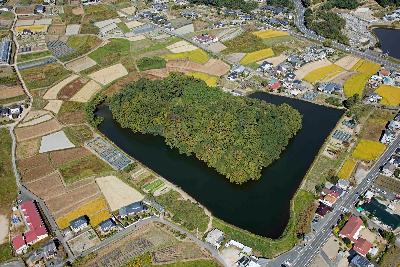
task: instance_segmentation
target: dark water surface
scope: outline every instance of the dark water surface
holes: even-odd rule
[[[112,141],[127,153],[184,190],[212,212],[217,217],[236,226],[266,237],[277,238],[282,234],[288,222],[290,201],[326,138],[332,130],[343,113],[342,111],[288,98],[261,93],[255,93],[250,97],[261,99],[274,104],[286,103],[297,109],[303,116],[303,127],[277,161],[263,170],[261,179],[257,181],[250,181],[243,185],[234,185],[216,171],[194,157],[189,157],[179,154],[177,149],[171,149],[165,145],[162,137],[148,135],[136,134],[127,129],[122,129],[112,118],[111,113],[105,105],[99,109],[98,114],[104,118],[103,123],[99,126],[99,130]]]
[[[368,203],[364,203],[364,204],[360,206],[365,210],[371,213],[376,217],[382,222],[387,225],[395,229],[400,226],[400,216],[396,214],[393,214],[388,211],[386,205],[382,204],[375,199],[374,198]]]
[[[388,55],[394,58],[399,59],[400,59],[400,29],[381,28],[377,28],[373,30],[373,31],[378,38],[381,45],[381,48],[384,53],[388,53]]]

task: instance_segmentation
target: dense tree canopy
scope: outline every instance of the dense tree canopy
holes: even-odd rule
[[[391,6],[396,6],[396,7],[400,6],[400,0],[377,0],[377,3],[382,6],[384,7]]]
[[[359,4],[358,0],[329,0],[323,5],[323,9],[328,10],[329,10],[335,7],[343,9],[354,9],[358,7],[359,5]]]
[[[258,100],[245,97],[236,97],[219,89],[209,87],[202,81],[181,75],[175,74],[162,80],[154,81],[142,79],[128,86],[110,99],[110,108],[115,119],[125,128],[129,128],[133,131],[145,134],[162,135],[170,148],[177,148],[179,152],[188,155],[194,155],[227,177],[231,182],[242,183],[248,180],[260,178],[262,168],[267,166],[277,159],[290,140],[301,127],[301,116],[298,111],[285,104],[277,106]]]
[[[227,0],[189,0],[190,3],[197,4],[201,4],[214,6],[219,7],[225,7],[231,9],[237,9],[241,10],[245,12],[249,12],[255,9],[258,5],[255,1],[235,0],[237,1]]]

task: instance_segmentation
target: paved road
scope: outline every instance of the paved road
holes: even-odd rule
[[[397,64],[386,59],[383,54],[374,51],[368,50],[364,52],[352,47],[333,41],[332,43],[332,47],[352,54],[356,56],[370,60],[386,66],[392,69],[400,69],[400,64]],[[293,0],[296,11],[294,22],[299,31],[304,34],[305,37],[312,40],[322,42],[326,40],[324,37],[318,35],[314,32],[310,30],[305,26],[304,19],[304,14],[306,9],[302,4],[301,0]]]
[[[360,184],[339,200],[331,213],[327,215],[327,218],[324,224],[307,245],[301,248],[300,250],[296,247],[297,251],[285,259],[291,263],[291,266],[301,267],[308,266],[331,235],[331,229],[335,226],[341,215],[345,213],[345,209],[349,209],[350,207],[354,206],[358,199],[358,196],[364,194],[371,186],[378,174],[380,168],[394,152],[396,148],[400,146],[400,135],[386,150],[378,161],[373,166]]]

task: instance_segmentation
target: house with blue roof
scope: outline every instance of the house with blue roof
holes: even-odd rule
[[[3,39],[0,43],[0,65],[6,64],[10,64],[11,56],[11,51],[12,47],[11,42],[10,40]]]
[[[119,216],[120,218],[124,218],[128,216],[134,215],[146,210],[146,208],[142,202],[135,202],[133,203],[132,203],[119,209]]]
[[[116,229],[117,226],[114,220],[110,218],[104,221],[99,224],[99,227],[102,233],[102,234],[106,234],[111,231],[115,229]]]
[[[76,233],[88,227],[88,221],[86,217],[87,216],[82,216],[80,217],[79,217],[70,222],[70,226],[71,230],[75,232]]]

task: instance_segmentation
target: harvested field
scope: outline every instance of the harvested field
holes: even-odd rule
[[[241,60],[246,54],[247,53],[231,53],[227,55],[227,59],[230,61],[231,61],[235,63],[239,63]]]
[[[311,72],[316,70],[320,68],[328,66],[332,64],[328,59],[324,59],[322,60],[316,61],[309,63],[306,64],[299,69],[295,71],[296,77],[298,79],[302,79],[306,76]]]
[[[23,87],[17,86],[8,87],[4,86],[0,86],[0,100],[12,98],[20,96],[25,94],[22,88]]]
[[[86,121],[85,117],[85,113],[82,111],[73,111],[75,112],[71,112],[65,113],[60,116],[58,116],[59,121],[64,124],[74,124],[83,123]]]
[[[23,141],[42,136],[56,131],[61,130],[62,126],[56,119],[52,119],[52,120],[39,124],[32,126],[21,128],[17,128],[16,127],[15,132],[18,142]]]
[[[70,98],[71,101],[80,102],[88,102],[91,98],[94,95],[101,90],[101,86],[97,83],[95,81],[91,80],[78,91],[74,96]]]
[[[43,108],[46,110],[53,112],[55,114],[57,114],[59,111],[63,103],[63,101],[61,100],[49,100],[47,105]]]
[[[208,74],[214,76],[219,76],[219,77],[224,75],[229,71],[230,67],[229,65],[224,62],[220,60],[214,59],[210,59],[207,63],[203,64],[192,62],[188,60],[171,60],[167,62],[167,68],[172,70],[170,71],[189,72],[200,72]]]
[[[71,161],[79,159],[86,156],[90,155],[91,153],[90,151],[83,147],[78,147],[74,148],[67,149],[60,151],[56,151],[50,152],[50,159],[54,168],[58,168],[63,165]]]
[[[100,239],[99,238],[93,229],[88,230],[81,233],[77,236],[67,241],[69,247],[70,247],[73,254],[78,255],[87,250],[95,246],[100,243]]]
[[[276,37],[287,36],[290,34],[287,32],[273,30],[269,29],[271,30],[267,30],[261,31],[253,32],[253,34],[260,38],[265,39],[273,38]]]
[[[173,53],[179,53],[191,51],[198,49],[197,47],[191,44],[186,41],[182,40],[175,43],[166,47],[169,50]]]
[[[53,215],[57,218],[61,217],[70,212],[74,210],[80,206],[85,204],[101,196],[100,192],[97,186],[94,182],[88,182],[77,187],[70,190],[67,186],[65,189],[66,191],[62,194],[56,195],[45,202],[48,208],[49,208]]]
[[[131,7],[127,7],[120,10],[122,12],[129,15],[134,15],[136,11],[136,7],[134,6],[129,6]]]
[[[107,176],[105,177],[97,178],[96,182],[104,196],[111,210],[114,211],[119,209],[134,202],[141,201],[144,199],[144,196],[139,192],[122,181],[118,178],[114,176]]]
[[[129,21],[125,23],[128,28],[131,29],[138,27],[143,25],[144,24],[138,21],[132,20],[134,21]]]
[[[26,183],[27,188],[36,195],[41,198],[45,201],[50,199],[60,194],[66,193],[65,192],[65,188],[61,178],[58,172],[54,172],[41,178],[30,182]]]
[[[351,72],[347,71],[348,72],[344,72],[337,76],[333,79],[330,81],[341,85],[345,85],[343,84],[355,73]]]
[[[215,42],[215,43],[210,44],[208,48],[210,50],[214,53],[218,53],[226,49],[227,48],[223,43],[219,42]]]
[[[16,156],[17,160],[18,160],[34,156],[35,155],[38,153],[40,144],[40,139],[38,138],[34,139],[31,139],[26,141],[20,142],[18,142],[16,149]]]
[[[84,15],[84,13],[85,13],[83,8],[80,6],[76,7],[72,9],[72,14],[77,15],[75,16]]]
[[[159,79],[165,78],[170,74],[170,70],[166,68],[162,68],[164,69],[156,69],[148,70],[143,73],[145,73],[149,75],[153,76],[157,78],[161,78]]]
[[[68,100],[78,92],[88,81],[89,80],[84,78],[80,78],[71,82],[62,88],[59,92],[57,96],[58,99],[64,100]]]
[[[52,119],[53,118],[50,114],[46,114],[40,117],[36,118],[24,123],[21,123],[17,126],[20,127],[24,127],[31,126],[47,121]]]
[[[25,159],[23,159],[17,162],[17,164],[21,177],[24,182],[28,182],[33,181],[49,174],[53,172],[54,170],[51,165],[50,161],[47,154],[41,154]]]
[[[106,85],[114,81],[127,75],[129,73],[128,72],[125,67],[121,64],[117,64],[100,70],[96,72],[89,75],[89,77],[93,79],[103,85]]]
[[[51,114],[47,111],[41,110],[30,110],[28,114],[24,117],[23,122],[27,122],[31,120],[36,119],[43,116],[44,115]]]
[[[285,60],[289,57],[283,54],[281,54],[281,55],[269,58],[268,59],[267,61],[271,63],[275,66],[276,66],[285,61]],[[260,63],[261,65],[261,62]]]
[[[159,249],[152,253],[153,261],[156,264],[164,264],[173,262],[190,260],[207,258],[208,255],[201,250],[195,243],[191,242],[182,242],[177,244],[163,248]]]
[[[67,36],[71,36],[79,34],[79,33],[81,26],[80,24],[70,24],[66,26],[65,35]]]
[[[57,99],[57,96],[60,90],[65,86],[79,77],[78,75],[74,74],[73,74],[59,83],[54,86],[47,91],[43,98],[48,100],[51,99]]]
[[[351,70],[360,59],[359,58],[352,55],[348,55],[344,57],[335,62],[335,64],[341,67],[346,70]]]
[[[70,69],[75,72],[80,72],[87,69],[92,67],[96,65],[97,63],[92,59],[86,56],[84,56],[68,63],[66,65],[67,68]]]
[[[48,29],[48,34],[51,35],[64,35],[66,31],[66,26],[64,25],[50,25]]]
[[[137,35],[135,36],[131,36],[127,38],[129,41],[134,42],[144,40],[147,38],[143,35]]]
[[[43,153],[57,150],[61,150],[74,147],[74,145],[67,137],[63,131],[59,131],[42,137],[40,146],[39,153]]]

